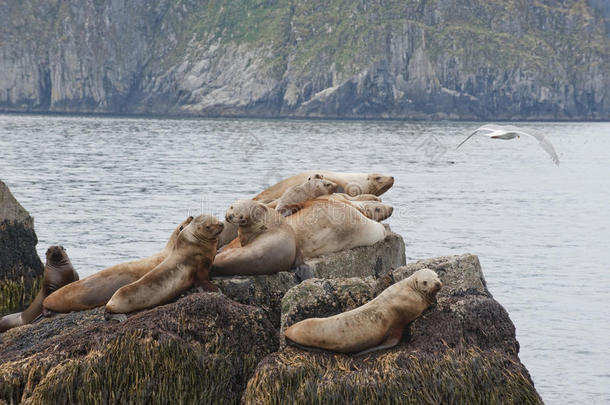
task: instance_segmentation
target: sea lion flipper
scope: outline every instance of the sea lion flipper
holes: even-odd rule
[[[376,351],[387,349],[396,346],[399,342],[402,336],[403,331],[403,327],[393,327],[387,332],[386,336],[382,342],[378,345],[357,353],[353,356],[360,356]]]

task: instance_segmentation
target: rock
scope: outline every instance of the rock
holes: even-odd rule
[[[392,270],[405,264],[405,245],[402,237],[396,233],[390,232],[388,236],[383,240],[371,246],[364,246],[335,253],[308,260],[307,263],[312,269],[317,278],[360,277],[364,277],[373,275],[378,277],[388,273]]]
[[[13,196],[6,184],[0,181],[0,316],[5,314],[22,310],[36,295],[41,285],[44,267],[40,260],[36,251],[37,238],[34,229],[34,220]]]
[[[308,260],[306,262],[312,269],[317,278],[329,278],[355,276],[362,277],[384,275],[405,263],[405,246],[401,236],[391,232],[386,239],[371,246],[360,247],[339,252]],[[280,308],[282,299],[287,291],[299,283],[291,272],[281,272],[277,274],[245,277],[221,277],[213,278],[212,282],[227,296],[243,304],[256,306],[264,309],[278,328],[280,323]]]
[[[64,314],[29,325],[13,329],[0,336],[4,340],[0,352],[0,402],[38,404],[61,403],[95,404],[104,403],[235,403],[239,401],[248,379],[261,359],[278,348],[278,333],[261,309],[237,303],[218,293],[196,293],[184,297],[175,302],[137,313],[121,324],[103,321],[103,308],[75,313]]]
[[[264,359],[249,382],[242,400],[245,404],[334,402],[363,403],[542,403],[527,371],[518,358],[519,346],[515,336],[515,329],[507,313],[486,289],[478,258],[472,255],[462,255],[424,260],[404,266],[377,280],[365,279],[308,280],[290,290],[282,301],[282,329],[305,318],[329,316],[358,306],[367,301],[391,284],[408,276],[419,268],[428,267],[436,270],[444,284],[438,296],[438,302],[406,328],[402,341],[396,347],[359,357],[323,352],[309,352],[288,346]]]
[[[267,275],[244,277],[223,277],[213,278],[212,281],[226,296],[242,304],[255,306],[261,308],[266,312],[276,328],[279,328],[280,314],[280,306],[282,298],[289,289],[298,284],[293,273],[287,272],[282,272],[272,275]]]

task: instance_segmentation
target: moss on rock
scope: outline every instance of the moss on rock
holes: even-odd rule
[[[515,334],[515,329],[507,313],[486,289],[478,258],[473,255],[461,255],[435,258],[405,265],[380,278],[351,278],[328,280],[310,279],[293,288],[285,295],[282,305],[282,330],[298,321],[312,317],[327,317],[359,306],[367,302],[390,285],[408,276],[420,268],[428,267],[436,270],[444,284],[434,304],[406,328],[400,343],[392,349],[372,353],[365,356],[350,356],[328,352],[310,352],[288,346],[261,362],[244,395],[243,402],[250,404],[308,403],[464,403],[487,404],[520,403],[542,403],[528,374],[518,357],[519,346]]]
[[[266,358],[249,383],[241,403],[248,404],[282,404],[286,403],[303,404],[370,404],[374,403],[399,404],[541,404],[542,402],[522,366],[502,353],[482,351],[478,349],[448,348],[432,357],[422,357],[394,350],[360,358],[336,354],[304,353],[292,347]]]
[[[135,314],[122,324],[103,322],[101,309],[64,315],[11,331],[7,335],[0,356],[0,399],[10,403],[28,402],[34,404],[59,403],[87,404],[110,403],[237,403],[248,380],[261,358],[277,349],[277,333],[263,311],[253,307],[239,304],[217,293],[199,293],[186,296],[173,303]],[[57,328],[63,321],[65,328]],[[42,340],[31,337],[44,336]]]

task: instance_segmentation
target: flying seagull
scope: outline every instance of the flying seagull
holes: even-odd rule
[[[487,136],[492,139],[502,139],[506,140],[511,139],[518,138],[522,135],[533,137],[538,141],[540,146],[548,153],[555,164],[559,166],[559,158],[552,144],[544,135],[527,133],[515,126],[507,125],[505,126],[492,124],[488,124],[480,127],[473,132],[463,141],[456,147],[456,150],[463,144],[476,134],[482,134]]]

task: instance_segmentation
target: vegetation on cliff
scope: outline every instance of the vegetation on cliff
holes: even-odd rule
[[[0,6],[0,110],[135,113],[162,113],[186,115],[222,115],[367,118],[393,118],[610,119],[609,44],[606,20],[597,2],[586,0],[494,0],[362,1],[328,0],[324,1],[246,0],[100,2],[71,0],[52,4],[38,0],[9,1]]]

